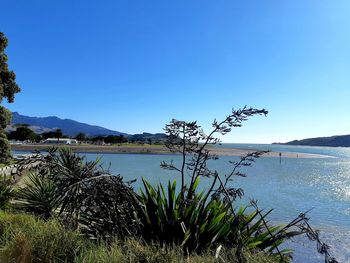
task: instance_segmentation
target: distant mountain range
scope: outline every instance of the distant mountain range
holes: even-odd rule
[[[122,132],[112,130],[102,127],[79,122],[74,120],[68,119],[62,119],[54,116],[46,117],[31,117],[22,115],[17,112],[13,112],[12,120],[11,125],[6,129],[13,130],[16,124],[28,124],[32,130],[37,133],[41,133],[57,129],[61,129],[64,134],[70,136],[74,136],[81,132],[89,136],[106,135],[129,135]]]
[[[323,137],[311,138],[300,140],[295,140],[285,143],[279,143],[277,144],[292,145],[296,145],[315,146],[319,146],[340,147],[350,147],[350,135],[341,135],[339,136]]]

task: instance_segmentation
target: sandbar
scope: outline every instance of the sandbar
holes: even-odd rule
[[[95,153],[102,154],[106,153],[125,154],[172,154],[165,146],[161,145],[146,145],[148,144],[132,145],[123,144],[121,145],[59,145],[55,147],[67,147],[71,148],[74,152],[83,153]],[[221,156],[244,156],[249,153],[253,152],[256,150],[249,149],[227,148],[213,147],[209,147],[210,151],[214,154]],[[331,156],[326,155],[306,153],[288,152],[281,152],[281,158],[336,158]],[[22,144],[20,145],[11,145],[12,150],[21,151],[28,151],[32,152],[36,150],[42,151],[50,147],[50,145],[44,144]],[[271,151],[271,152],[266,153],[261,157],[265,157],[280,158],[280,152]]]

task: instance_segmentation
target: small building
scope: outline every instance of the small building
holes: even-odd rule
[[[45,144],[56,144],[73,145],[78,144],[78,141],[76,139],[64,138],[49,138],[44,141]]]

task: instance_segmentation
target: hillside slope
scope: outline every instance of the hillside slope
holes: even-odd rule
[[[289,145],[295,145],[316,146],[320,146],[341,147],[350,147],[350,135],[341,135],[337,136],[325,137],[311,138],[300,140],[296,140],[288,142],[282,144]]]
[[[33,126],[39,127],[43,130],[48,129],[62,129],[63,133],[70,136],[74,136],[81,132],[82,132],[89,136],[104,135],[128,135],[125,133],[108,129],[99,126],[86,124],[87,123],[82,123],[74,120],[68,119],[62,119],[54,116],[46,117],[31,117],[19,114],[18,112],[12,112],[13,116],[11,124],[13,125],[18,124],[27,124]]]

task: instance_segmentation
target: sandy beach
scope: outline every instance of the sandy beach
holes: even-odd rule
[[[164,146],[160,145],[148,145],[115,145],[111,146],[107,145],[60,145],[56,147],[70,147],[74,152],[85,153],[100,153],[133,154],[168,154],[172,153]],[[214,147],[210,149],[212,153],[216,154],[220,156],[243,156],[250,152],[254,152],[256,150],[249,149],[223,148],[214,148]],[[325,155],[313,154],[306,153],[286,152],[281,152],[281,157],[284,158],[334,158],[334,157]],[[24,144],[20,145],[11,145],[12,150],[21,151],[27,151],[44,150],[51,146],[44,144]],[[263,157],[279,158],[279,152],[269,152],[263,155]]]

